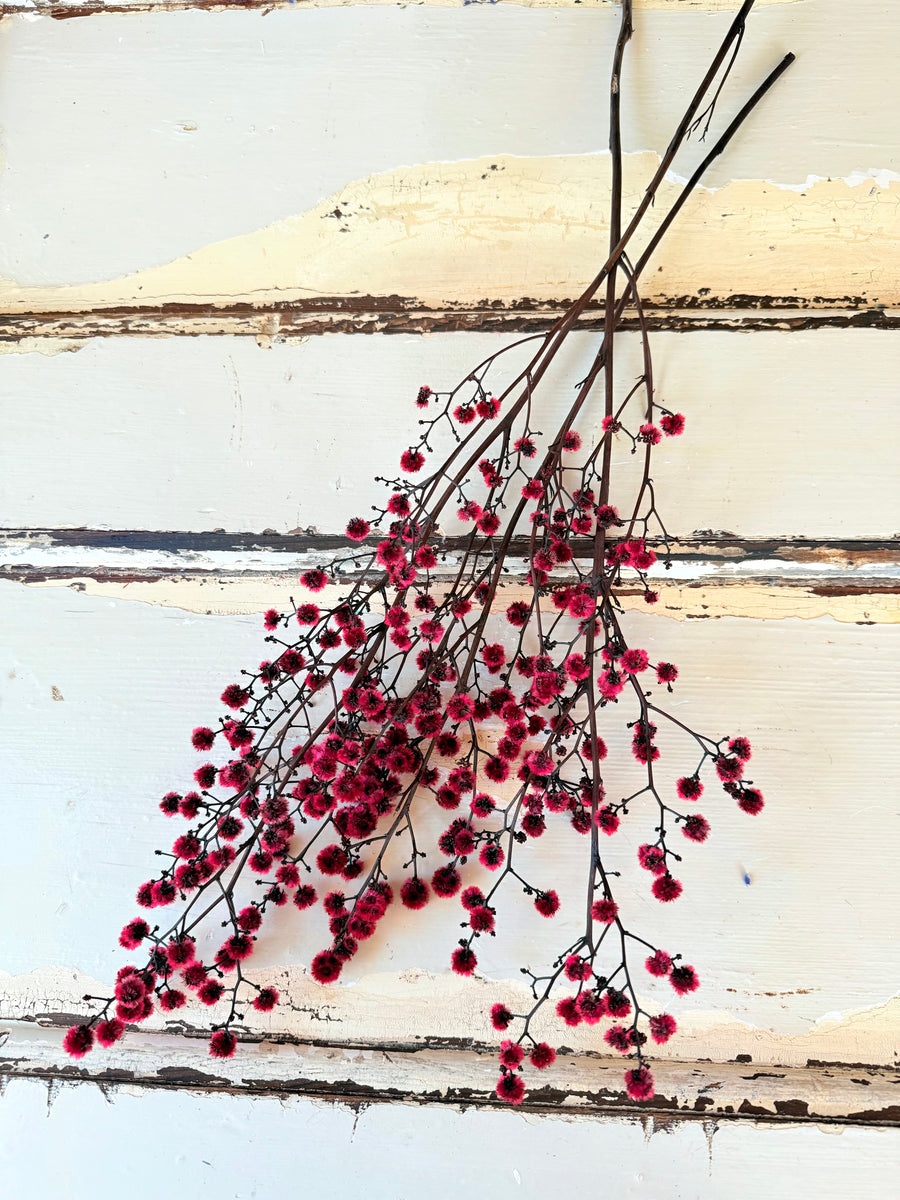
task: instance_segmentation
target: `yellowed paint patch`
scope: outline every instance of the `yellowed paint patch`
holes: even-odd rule
[[[30,288],[0,280],[0,302],[8,311],[81,310],[110,305],[247,301],[264,304],[322,296],[399,295],[430,304],[530,298],[547,301],[576,295],[601,262],[607,224],[610,160],[607,154],[530,158],[499,156],[456,163],[431,163],[392,171],[349,184],[311,210],[249,234],[210,245],[175,261],[115,280],[75,286]],[[720,189],[695,193],[644,274],[644,299],[662,300],[698,295],[706,304],[739,296],[790,298],[800,304],[859,298],[870,304],[895,305],[900,299],[900,182],[866,178],[860,181],[821,180],[797,192],[758,180],[732,182]],[[626,158],[626,212],[634,210],[659,159],[645,152]],[[648,217],[637,251],[681,192],[681,184],[665,182]]]
[[[791,581],[776,585],[744,580],[710,584],[657,585],[660,599],[652,613],[678,621],[738,617],[760,620],[813,619],[828,617],[845,623],[900,624],[900,592],[896,588],[860,585],[844,588],[830,578],[819,583]],[[86,594],[210,615],[256,614],[284,603],[296,580],[296,574],[257,574],[246,576],[150,575],[125,581],[94,576],[29,580],[27,587],[67,587]],[[624,610],[648,611],[640,593],[619,595]],[[501,608],[527,593],[513,584],[502,589]],[[334,599],[343,590],[334,588]]]

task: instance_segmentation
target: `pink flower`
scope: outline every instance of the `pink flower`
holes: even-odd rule
[[[626,1054],[630,1051],[632,1044],[632,1040],[630,1035],[630,1031],[621,1025],[614,1025],[605,1032],[604,1039],[608,1045],[620,1053]]]
[[[159,1000],[160,1008],[165,1011],[173,1011],[183,1006],[186,1002],[186,997],[184,993],[176,989],[169,989],[161,993]]]
[[[213,730],[206,727],[198,727],[193,730],[191,739],[192,745],[199,751],[208,751],[214,745],[215,734]]]
[[[645,965],[648,972],[652,975],[658,977],[662,977],[668,975],[672,968],[672,960],[669,954],[662,950],[656,950],[653,955],[647,958]]]
[[[591,915],[594,920],[606,924],[611,924],[616,918],[618,911],[618,906],[612,899],[602,899],[594,902],[591,908]]]
[[[539,893],[534,902],[534,906],[541,915],[548,918],[554,916],[559,909],[560,903],[557,893],[553,890]]]
[[[557,1002],[556,1009],[557,1015],[562,1018],[567,1026],[573,1027],[579,1025],[582,1020],[575,997],[566,997]]]
[[[146,921],[138,918],[128,923],[123,929],[119,938],[119,943],[123,948],[130,949],[136,948],[144,938],[148,936],[150,932],[149,926]]]
[[[482,657],[485,664],[490,674],[497,674],[505,662],[506,656],[505,649],[500,643],[484,645],[482,649]]]
[[[499,1098],[509,1103],[516,1105],[521,1103],[525,1094],[525,1085],[520,1075],[516,1073],[504,1073],[500,1077],[496,1086],[496,1093]]]
[[[680,778],[677,782],[677,791],[679,796],[684,799],[693,800],[697,799],[703,792],[704,788],[698,777],[694,776]]]
[[[699,986],[699,980],[693,967],[688,965],[680,965],[673,968],[669,977],[673,989],[680,995],[695,991]]]
[[[606,1000],[602,994],[594,990],[585,990],[580,993],[576,1002],[579,1016],[589,1025],[595,1025],[608,1014],[608,1008]]]
[[[652,888],[653,895],[661,902],[667,903],[676,900],[681,894],[683,889],[681,883],[668,873],[657,876],[653,883]]]
[[[343,964],[338,956],[333,951],[328,950],[319,952],[313,959],[311,965],[311,972],[315,980],[320,983],[327,983],[336,980],[341,972]]]
[[[249,701],[249,692],[238,684],[230,684],[223,692],[221,696],[222,702],[231,708],[236,710],[241,708]]]
[[[453,951],[451,958],[451,965],[454,972],[460,975],[467,976],[473,974],[477,966],[477,959],[471,948],[464,946],[460,946]]]
[[[415,877],[411,877],[406,880],[401,887],[400,892],[401,901],[404,907],[415,910],[421,909],[428,903],[430,896],[429,888],[425,882]]]
[[[460,874],[456,868],[448,865],[437,869],[432,877],[431,886],[436,895],[440,897],[449,897],[454,895],[459,891],[461,884]]]
[[[669,1014],[662,1013],[656,1016],[651,1017],[649,1024],[651,1036],[657,1044],[664,1044],[676,1031],[677,1027],[675,1019]]]
[[[529,1056],[531,1064],[536,1068],[540,1070],[548,1068],[555,1062],[556,1056],[556,1052],[550,1045],[545,1042],[541,1042],[534,1045],[531,1050]]]
[[[517,1068],[523,1060],[524,1056],[524,1051],[520,1045],[507,1039],[502,1042],[499,1053],[499,1060],[501,1065],[509,1069]]]
[[[678,671],[676,665],[669,663],[661,663],[657,665],[656,671],[658,682],[670,684],[676,680],[678,676]]]
[[[695,842],[704,842],[707,838],[709,834],[710,828],[708,821],[702,816],[692,814],[686,819],[682,828],[682,832],[685,837]]]
[[[645,869],[656,875],[661,875],[666,871],[665,854],[662,848],[648,844],[644,844],[639,847],[638,858],[639,864]]]
[[[744,765],[742,760],[737,757],[733,757],[717,756],[714,760],[716,771],[720,779],[724,782],[731,782],[740,780],[743,774]]]
[[[253,1001],[253,1007],[258,1011],[263,1012],[267,1012],[272,1010],[278,1002],[279,998],[279,993],[274,987],[263,987]]]
[[[211,1056],[221,1058],[229,1058],[233,1056],[237,1044],[237,1040],[234,1034],[227,1030],[218,1030],[212,1034],[209,1043],[209,1052]]]
[[[630,1098],[643,1101],[652,1098],[655,1093],[653,1075],[645,1065],[626,1071],[624,1078],[627,1092]]]
[[[736,757],[745,762],[751,758],[751,748],[749,740],[744,737],[736,737],[729,742],[729,751]]]
[[[685,426],[685,418],[681,413],[675,414],[666,414],[661,418],[660,423],[663,433],[667,436],[678,436],[683,433]]]
[[[363,518],[357,517],[351,519],[348,523],[346,529],[346,534],[351,540],[359,542],[365,539],[369,534],[371,530],[371,524]]]
[[[401,456],[400,463],[402,470],[408,473],[417,473],[422,467],[425,461],[424,457],[418,450],[412,449],[407,449]]]
[[[490,1010],[490,1017],[493,1028],[499,1031],[505,1031],[513,1019],[513,1015],[509,1009],[502,1003],[495,1003]]]
[[[323,590],[329,581],[328,577],[324,571],[318,568],[314,568],[301,574],[300,578],[303,585],[309,590],[316,592]]]
[[[639,649],[630,649],[625,651],[620,660],[623,670],[629,673],[638,673],[644,671],[650,662],[646,651]]]
[[[494,871],[501,867],[505,859],[504,851],[500,845],[494,842],[490,842],[483,846],[479,856],[479,862],[489,870]]]
[[[124,1023],[120,1020],[116,1018],[100,1022],[96,1028],[96,1037],[98,1042],[101,1046],[108,1047],[120,1040],[124,1033],[125,1029]]]
[[[224,993],[224,987],[218,980],[210,979],[205,982],[198,990],[197,994],[201,1002],[209,1006],[215,1005]]]
[[[567,957],[565,964],[564,971],[567,978],[572,981],[583,981],[589,979],[592,973],[592,969],[590,961],[581,957],[577,953]]]
[[[738,807],[743,811],[751,815],[755,815],[759,813],[764,806],[764,801],[762,795],[757,789],[748,787],[743,789],[738,798]]]
[[[67,1032],[63,1041],[63,1048],[73,1058],[82,1058],[93,1048],[94,1038],[94,1033],[89,1025],[82,1024],[71,1027]]]
[[[641,425],[637,436],[637,440],[647,443],[649,445],[654,445],[658,444],[662,436],[658,428],[649,422]]]

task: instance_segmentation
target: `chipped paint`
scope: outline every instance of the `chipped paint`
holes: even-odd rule
[[[364,974],[350,984],[325,987],[313,982],[303,966],[250,970],[248,979],[276,985],[283,1000],[271,1015],[249,1011],[240,1029],[250,1041],[332,1046],[339,1056],[366,1059],[368,1051],[432,1051],[444,1056],[462,1048],[491,1052],[496,1042],[487,1015],[491,1004],[500,1000],[516,1012],[528,1007],[528,988],[514,980],[459,979],[448,972],[440,975],[420,969]],[[826,1069],[841,1063],[892,1070],[900,1067],[900,996],[867,1008],[824,1014],[809,1021],[805,1033],[789,1034],[746,1022],[722,1011],[688,1011],[678,1015],[678,1037],[652,1051],[655,1063],[690,1063],[712,1077],[719,1066],[741,1060],[744,1078],[766,1067],[801,1069],[813,1066]],[[48,1030],[68,1027],[83,1008],[83,994],[104,995],[109,986],[69,968],[47,967],[19,976],[0,975],[3,984],[0,1020],[32,1024]],[[532,1026],[535,1037],[566,1044],[568,1054],[601,1065],[606,1057],[597,1029],[582,1026],[559,1032],[558,1020],[544,1009]],[[141,1033],[156,1036],[186,1034],[197,1037],[228,1014],[227,1002],[211,1008],[195,1005],[180,1011],[177,1021],[154,1016],[141,1026]],[[611,1055],[613,1070],[620,1070],[620,1059]],[[894,1088],[900,1095],[900,1075]],[[584,1062],[581,1071],[594,1069]],[[134,1039],[130,1034],[124,1052]]]
[[[0,8],[0,13],[50,16],[55,19],[69,19],[107,13],[171,12],[189,10],[212,12],[259,8],[265,10],[346,7],[416,6],[437,7],[465,7],[474,3],[511,4],[526,8],[618,8],[621,0],[298,0],[186,0],[67,0],[8,0]],[[634,0],[634,11],[664,10],[673,11],[734,12],[736,0]],[[758,8],[775,4],[796,3],[800,0],[757,0]]]
[[[203,247],[180,259],[112,281],[60,287],[23,287],[8,279],[0,282],[0,302],[8,312],[80,311],[118,305],[250,302],[267,305],[310,297],[396,294],[421,304],[508,302],[527,296],[540,303],[576,296],[595,262],[606,224],[609,189],[608,154],[534,158],[498,155],[460,163],[430,163],[380,174],[347,185],[308,212],[275,223],[259,231]],[[801,193],[760,181],[736,181],[695,195],[657,253],[645,278],[646,298],[659,303],[692,297],[709,306],[740,296],[780,296],[831,307],[847,297],[869,305],[900,305],[900,181],[871,177],[814,181]],[[626,211],[635,206],[659,158],[646,152],[625,157]],[[671,179],[664,184],[641,237],[644,241],[682,189]],[[340,221],[326,219],[335,211],[343,213]]]

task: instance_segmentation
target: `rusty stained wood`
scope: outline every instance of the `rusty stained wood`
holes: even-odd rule
[[[93,308],[81,311],[0,314],[0,342],[20,344],[34,338],[63,339],[77,343],[95,337],[241,336],[254,338],[261,346],[324,334],[424,334],[458,332],[539,332],[549,327],[567,308],[566,299],[555,303],[527,299],[428,307],[407,296],[336,296],[271,304],[168,304]],[[798,297],[745,296],[708,301],[699,295],[646,305],[646,327],[652,331],[690,332],[712,330],[746,333],[772,331],[799,332],[817,329],[900,329],[900,313],[891,307],[871,307],[864,296],[846,296],[836,308],[833,302],[812,298],[798,305]],[[602,330],[603,312],[594,304],[576,326],[581,330]],[[636,318],[625,316],[618,328],[633,331],[639,327]]]
[[[194,1034],[130,1032],[123,1043],[74,1063],[60,1047],[67,1017],[39,1027],[16,1021],[0,1025],[0,1076],[95,1084],[105,1089],[177,1089],[257,1095],[304,1096],[351,1104],[389,1102],[467,1107],[504,1107],[493,1094],[498,1072],[494,1045],[446,1048],[384,1043],[374,1046],[290,1041],[242,1041],[233,1060],[210,1060],[204,1030]],[[637,1105],[624,1093],[622,1075],[628,1061],[598,1054],[563,1053],[547,1074],[525,1070],[527,1094],[521,1111],[586,1119],[631,1114],[662,1122],[689,1120],[893,1126],[900,1125],[900,1074],[896,1069],[826,1064],[801,1067],[667,1060],[652,1063],[658,1094],[648,1103]]]

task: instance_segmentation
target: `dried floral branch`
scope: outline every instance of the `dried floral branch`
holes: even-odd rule
[[[459,895],[465,931],[449,957],[454,972],[471,976],[479,964],[474,946],[497,929],[498,897],[507,885],[524,890],[541,916],[552,919],[561,903],[527,853],[552,820],[567,820],[576,839],[585,838],[585,916],[578,935],[541,969],[524,968],[533,1000],[521,1013],[495,1003],[490,1018],[496,1031],[518,1031],[501,1042],[497,1096],[514,1104],[524,1097],[523,1062],[541,1070],[552,1064],[556,1051],[534,1035],[535,1019],[548,1004],[566,1026],[609,1020],[604,1042],[633,1061],[624,1078],[629,1096],[644,1101],[655,1090],[643,1047],[672,1037],[675,1018],[646,1009],[634,977],[635,956],[679,995],[698,988],[696,970],[627,926],[601,846],[627,819],[651,821],[637,857],[657,900],[669,904],[681,894],[673,832],[696,844],[706,841],[710,823],[693,809],[710,769],[741,810],[754,815],[764,806],[761,792],[743,775],[752,750],[746,737],[710,737],[689,727],[659,703],[678,678],[677,667],[627,643],[617,590],[638,584],[648,605],[657,602],[647,573],[670,546],[650,473],[654,446],[684,431],[685,419],[658,400],[639,284],[644,267],[704,173],[792,60],[791,54],[763,81],[706,155],[638,258],[627,250],[676,155],[699,122],[709,123],[740,44],[752,0],[744,2],[626,228],[622,230],[621,70],[632,27],[632,4],[625,0],[614,54],[610,87],[611,206],[608,258],[597,276],[549,331],[492,353],[446,393],[419,388],[420,437],[402,453],[386,502],[347,524],[348,550],[300,576],[312,598],[264,615],[272,656],[221,693],[229,714],[191,735],[198,752],[226,744],[225,762],[206,762],[195,771],[196,790],[167,793],[159,807],[191,823],[175,840],[158,875],[138,888],[137,905],[148,911],[184,903],[178,915],[153,926],[141,915],[124,926],[119,943],[128,950],[149,947],[144,964],[125,967],[91,1019],[69,1030],[64,1045],[76,1057],[113,1042],[155,1010],[179,1010],[191,989],[202,1003],[227,1009],[210,1038],[210,1053],[227,1058],[238,1044],[234,1029],[248,1006],[268,1012],[279,1002],[276,989],[249,981],[243,969],[269,911],[289,903],[304,911],[321,900],[310,874],[336,881],[322,899],[332,941],[312,959],[311,974],[321,984],[335,981],[396,900],[409,910]],[[549,440],[535,432],[536,391],[588,304],[605,283],[603,337],[563,421]],[[619,798],[608,795],[603,773],[609,733],[626,701],[640,787]],[[623,396],[615,378],[615,332],[627,310],[634,310],[640,333],[643,372]],[[525,597],[494,611],[513,536],[526,521],[530,530]],[[624,516],[614,503],[612,446],[616,438],[644,460],[635,499]],[[539,345],[509,386],[494,396],[489,377],[503,355],[534,340]],[[452,513],[467,527],[452,577],[443,580],[440,522]],[[604,412],[601,437],[588,448],[576,428],[602,374]],[[197,935],[219,919],[228,933],[211,963],[197,959]],[[660,776],[659,728],[679,739],[677,780]],[[435,806],[452,814],[433,848],[423,828]],[[336,603],[321,607],[313,598],[335,582],[348,588]],[[440,437],[450,432],[453,448],[423,475]],[[237,890],[255,876],[258,896],[244,905]],[[573,545],[592,537],[591,560],[576,559]],[[707,109],[700,107],[726,61],[724,74]]]

